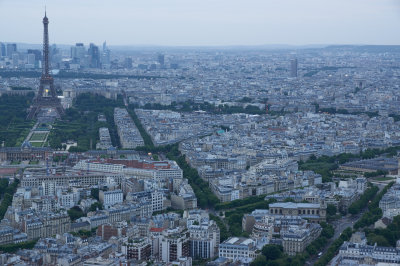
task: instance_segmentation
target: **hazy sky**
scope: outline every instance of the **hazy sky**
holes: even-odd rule
[[[219,45],[306,44],[400,44],[400,0],[195,0],[27,0],[0,0],[0,41],[11,42],[42,43],[42,20],[45,4],[50,22],[50,43],[69,44],[80,42],[101,44],[105,39],[109,45]]]

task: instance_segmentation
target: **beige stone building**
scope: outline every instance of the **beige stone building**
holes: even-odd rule
[[[269,205],[270,214],[282,215],[287,216],[299,216],[312,222],[317,222],[326,221],[326,204],[301,203],[284,202],[286,203],[274,203]]]

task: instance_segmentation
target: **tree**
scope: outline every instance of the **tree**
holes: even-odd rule
[[[369,244],[374,245],[375,243],[379,246],[390,246],[390,244],[389,242],[384,236],[380,235],[371,234],[367,237]]]
[[[90,206],[89,211],[103,210],[101,209],[103,209],[103,205],[99,202],[96,202],[94,203]]]
[[[269,260],[275,260],[281,257],[283,252],[283,247],[279,245],[269,244],[267,245],[265,245],[262,249],[262,254]]]
[[[71,220],[74,221],[79,218],[85,216],[83,212],[78,206],[75,206],[73,207],[67,211],[68,215],[69,215]]]
[[[323,227],[323,229],[321,233],[321,237],[332,238],[334,235],[334,229],[332,225],[328,224],[327,225]]]
[[[251,266],[265,266],[267,264],[267,260],[265,256],[261,254],[262,255],[257,256],[257,257],[251,264]]]
[[[95,199],[99,200],[99,189],[97,188],[92,188],[91,191],[91,196]]]
[[[335,215],[337,211],[337,210],[336,206],[332,204],[328,204],[327,207],[327,214],[331,216]]]

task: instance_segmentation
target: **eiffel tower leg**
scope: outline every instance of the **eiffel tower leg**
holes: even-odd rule
[[[62,115],[64,115],[64,108],[63,110],[62,106],[58,106],[60,107],[57,107],[57,112],[61,118]]]

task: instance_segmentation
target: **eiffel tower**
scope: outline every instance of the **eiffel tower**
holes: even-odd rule
[[[54,85],[54,78],[50,75],[49,66],[49,42],[48,27],[49,21],[47,17],[45,11],[45,15],[43,19],[44,30],[43,43],[43,51],[44,65],[42,68],[42,75],[40,80],[40,84],[38,92],[33,101],[28,114],[27,119],[31,120],[36,118],[39,113],[42,109],[47,108],[54,109],[57,114],[57,118],[59,118],[64,114],[64,110],[62,106],[59,98],[57,97],[56,92]]]

